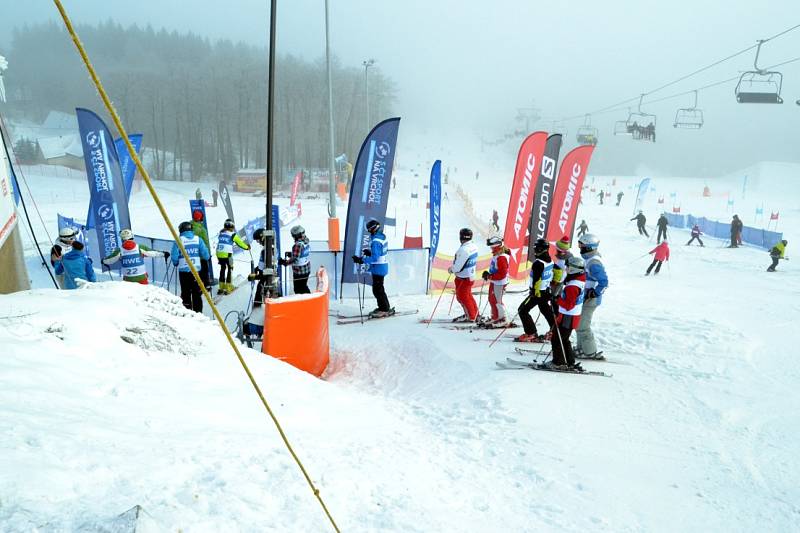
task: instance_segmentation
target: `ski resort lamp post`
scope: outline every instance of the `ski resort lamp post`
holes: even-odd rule
[[[366,107],[367,135],[371,129],[369,98],[368,70],[368,69],[375,64],[375,59],[371,58],[362,62],[365,69],[365,97]]]
[[[329,157],[329,205],[328,212],[329,216],[328,227],[328,236],[329,250],[336,251],[340,250],[339,239],[339,223],[336,213],[336,193],[335,160],[334,162],[335,155],[333,103],[332,76],[330,42],[329,1],[325,0],[325,26],[326,48],[326,63],[327,73],[328,95],[329,147],[330,152]]]

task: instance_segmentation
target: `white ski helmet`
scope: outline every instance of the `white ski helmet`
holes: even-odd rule
[[[576,274],[581,273],[585,271],[585,263],[583,259],[579,256],[570,256],[567,261],[567,274]]]
[[[587,233],[579,238],[579,246],[581,253],[584,253],[596,250],[599,246],[599,240],[597,236],[591,233]]]
[[[134,236],[133,232],[129,229],[124,229],[120,231],[120,237],[123,241],[130,240],[134,238]]]
[[[66,226],[59,231],[59,237],[63,239],[73,239],[77,236],[77,231],[75,227]]]

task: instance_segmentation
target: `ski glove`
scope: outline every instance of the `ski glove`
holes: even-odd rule
[[[365,249],[362,250],[362,255],[367,257],[371,257],[371,252],[370,250],[365,248]]]
[[[452,266],[448,267],[448,272],[449,274],[453,274],[454,272],[454,270]]]
[[[363,258],[359,256],[353,255],[352,258],[353,262],[357,264],[362,264],[364,263]]]
[[[279,257],[278,262],[280,266],[285,266],[288,264],[285,258],[280,258]]]
[[[166,251],[163,252],[165,260],[165,261],[169,259],[170,255],[170,252]]]
[[[484,270],[481,276],[484,281],[489,280],[490,276],[489,272]]]
[[[596,298],[597,296],[597,294],[595,290],[591,288],[586,291],[585,298],[588,299]]]

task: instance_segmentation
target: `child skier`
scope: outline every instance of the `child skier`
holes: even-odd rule
[[[370,313],[370,318],[382,318],[396,314],[395,310],[390,305],[384,286],[384,280],[389,268],[387,259],[388,243],[386,237],[380,230],[381,225],[376,219],[371,219],[366,224],[366,228],[370,235],[370,248],[363,250],[361,256],[352,255],[353,261],[357,264],[366,264],[372,278],[372,292],[379,306]]]
[[[573,330],[578,328],[580,324],[584,299],[584,290],[586,282],[585,267],[584,261],[581,257],[571,256],[567,262],[567,275],[565,279],[563,288],[558,299],[558,314],[556,318],[556,329],[551,339],[552,353],[552,362],[544,363],[540,367],[561,370],[583,371],[580,363],[576,363],[571,344],[569,338]]]
[[[785,255],[785,248],[788,244],[788,240],[783,240],[770,249],[769,253],[772,259],[772,263],[767,269],[768,272],[775,272],[777,266],[780,259],[789,260]]]
[[[192,213],[192,219],[191,226],[193,234],[200,238],[204,243],[207,250],[210,250],[210,243],[207,231],[203,223],[204,217],[202,211],[198,210]],[[206,290],[211,290],[211,281],[212,277],[211,266],[209,263],[210,259],[205,259],[201,258],[199,271],[201,279],[203,279]]]
[[[576,329],[577,349],[581,357],[588,358],[595,358],[599,355],[594,335],[591,326],[594,313],[601,304],[603,295],[609,284],[608,276],[605,270],[599,250],[599,240],[594,234],[586,234],[580,238],[578,243],[581,256],[584,261],[585,281],[585,294],[580,323]]]
[[[650,254],[654,254],[653,262],[648,267],[645,275],[648,277],[655,266],[655,276],[659,273],[663,262],[669,260],[670,252],[667,241],[663,241],[648,253]]]
[[[182,300],[185,307],[199,313],[203,311],[202,292],[176,242],[172,248],[171,256],[173,265],[178,269]],[[204,241],[192,232],[192,222],[184,221],[179,225],[180,239],[193,265],[199,274],[202,259],[208,262],[210,255]]]
[[[77,289],[78,285],[76,280],[80,279],[91,282],[96,282],[96,276],[92,264],[92,260],[84,254],[84,245],[78,241],[72,241],[70,251],[59,257],[55,262],[55,273],[58,275],[63,275],[63,283],[62,288],[68,290]]]
[[[131,282],[148,285],[148,275],[144,261],[144,257],[164,257],[165,261],[170,257],[169,252],[154,250],[144,245],[140,245],[135,242],[133,232],[129,229],[123,229],[119,234],[122,241],[121,247],[116,249],[107,257],[101,260],[102,265],[108,266],[121,260],[122,264],[122,273],[123,281]]]
[[[530,312],[533,308],[538,306],[540,313],[545,317],[551,333],[554,325],[554,320],[550,287],[553,277],[553,264],[549,252],[550,243],[544,239],[538,239],[534,244],[535,261],[531,265],[529,295],[519,306],[518,311],[525,333],[515,339],[519,342],[541,342],[547,339],[545,335],[539,336],[537,332],[535,322],[531,317]]]
[[[491,260],[489,269],[482,273],[482,280],[490,280],[489,301],[491,309],[491,319],[486,326],[490,327],[505,327],[507,324],[507,315],[505,307],[503,303],[503,295],[509,280],[508,277],[510,250],[504,247],[502,238],[495,236],[487,239],[487,244],[491,249],[493,256]]]
[[[472,293],[472,289],[478,256],[478,250],[472,239],[474,234],[470,228],[462,228],[459,233],[459,237],[461,244],[455,255],[453,265],[448,268],[448,272],[455,275],[456,298],[464,311],[462,315],[454,319],[453,322],[475,322],[478,317],[478,308]]]
[[[77,230],[72,227],[64,227],[59,232],[59,236],[55,243],[51,248],[50,257],[51,266],[55,267],[56,263],[61,260],[61,258],[72,250],[72,245],[77,235]],[[56,275],[58,282],[59,288],[65,288],[64,283],[64,273]]]
[[[216,256],[220,267],[219,282],[217,294],[222,295],[231,293],[235,288],[232,284],[233,256],[234,245],[244,250],[249,250],[250,246],[237,235],[234,222],[230,219],[226,219],[223,228],[219,233],[216,251]]]
[[[687,242],[687,246],[691,245],[695,238],[699,242],[701,247],[704,247],[704,243],[700,237],[703,233],[702,233],[698,224],[694,224],[691,230],[691,239]]]
[[[309,294],[310,290],[308,286],[308,281],[310,274],[311,267],[310,262],[310,246],[309,241],[302,226],[298,225],[291,228],[290,232],[295,242],[290,253],[287,252],[288,258],[279,258],[278,263],[283,266],[292,265],[294,294]]]
[[[581,223],[578,228],[578,237],[579,237],[587,233],[589,229],[587,224],[585,220],[581,220]]]

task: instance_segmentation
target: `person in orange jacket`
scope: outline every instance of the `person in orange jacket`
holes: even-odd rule
[[[645,276],[649,275],[655,266],[655,276],[659,273],[663,262],[669,260],[670,250],[667,241],[663,241],[648,253],[650,254],[654,254],[653,262],[648,267]]]

